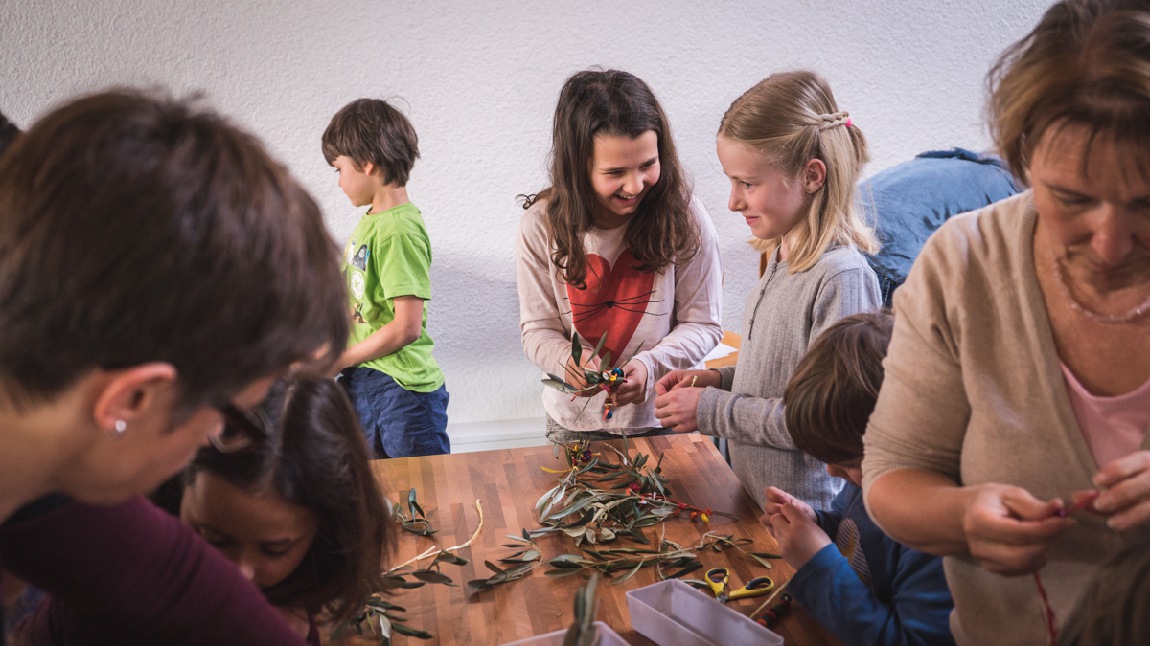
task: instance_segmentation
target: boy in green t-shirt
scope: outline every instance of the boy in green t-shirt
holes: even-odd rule
[[[325,158],[339,175],[339,185],[355,206],[369,206],[345,248],[344,272],[348,282],[352,326],[349,345],[340,358],[341,380],[355,405],[369,443],[378,458],[445,454],[451,451],[446,431],[448,396],[442,371],[431,354],[434,345],[426,330],[426,301],[430,299],[431,246],[420,211],[410,203],[405,186],[411,169],[419,155],[417,136],[409,120],[385,101],[359,98],[337,112],[323,134],[322,147]]]

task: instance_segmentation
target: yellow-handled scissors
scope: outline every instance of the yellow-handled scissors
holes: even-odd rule
[[[712,568],[706,572],[705,579],[708,585],[713,591],[719,603],[725,603],[730,600],[765,595],[774,588],[773,581],[768,577],[756,577],[747,582],[745,586],[731,590],[729,582],[729,570],[725,568]]]

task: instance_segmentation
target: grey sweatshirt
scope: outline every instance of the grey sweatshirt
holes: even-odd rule
[[[762,506],[766,486],[777,486],[818,509],[828,509],[842,482],[827,475],[824,464],[796,450],[786,427],[782,396],[792,373],[811,343],[828,327],[845,316],[878,308],[882,301],[877,277],[855,247],[840,246],[829,249],[810,270],[794,274],[788,273],[788,262],[778,262],[776,249],[758,284],[746,300],[742,342],[735,367],[718,369],[722,375],[722,389],[706,388],[700,398],[696,415],[701,433],[728,439],[732,466],[747,492]]]

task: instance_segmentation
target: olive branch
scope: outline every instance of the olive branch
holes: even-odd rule
[[[483,526],[483,513],[480,501],[476,499],[475,504],[479,518],[477,526],[469,540],[462,544],[446,548],[431,547],[409,560],[382,573],[381,578],[383,590],[372,595],[359,613],[338,625],[333,632],[332,639],[353,633],[360,635],[371,634],[379,636],[381,646],[390,646],[392,633],[423,639],[433,639],[433,634],[406,625],[405,608],[387,601],[380,594],[418,588],[430,583],[458,587],[451,577],[440,570],[443,563],[462,567],[470,561],[457,555],[455,551],[469,547],[478,536]],[[408,514],[403,513],[401,505],[397,503],[393,509],[393,518],[406,530],[422,536],[430,536],[436,532],[426,514],[417,501],[415,488],[411,488],[408,495]],[[419,569],[410,566],[429,558],[433,559],[427,567]]]

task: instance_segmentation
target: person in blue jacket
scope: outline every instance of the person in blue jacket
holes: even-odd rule
[[[894,316],[887,310],[848,316],[826,330],[808,350],[785,389],[786,426],[797,448],[826,463],[828,474],[848,481],[828,511],[817,511],[779,488],[767,487],[764,523],[778,542],[783,557],[796,571],[788,585],[788,592],[831,632],[848,644],[954,644],[948,624],[953,605],[939,558],[899,544],[888,536],[869,518],[863,504],[861,486],[862,436],[883,380],[882,362],[891,336]]]
[[[951,216],[978,209],[1018,193],[1019,185],[1003,161],[997,156],[956,147],[951,149],[924,152],[910,160],[884,170],[859,184],[859,193],[867,223],[874,228],[881,244],[881,252],[866,258],[879,279],[885,306],[891,308],[893,291],[903,283],[912,264],[929,236]]]

